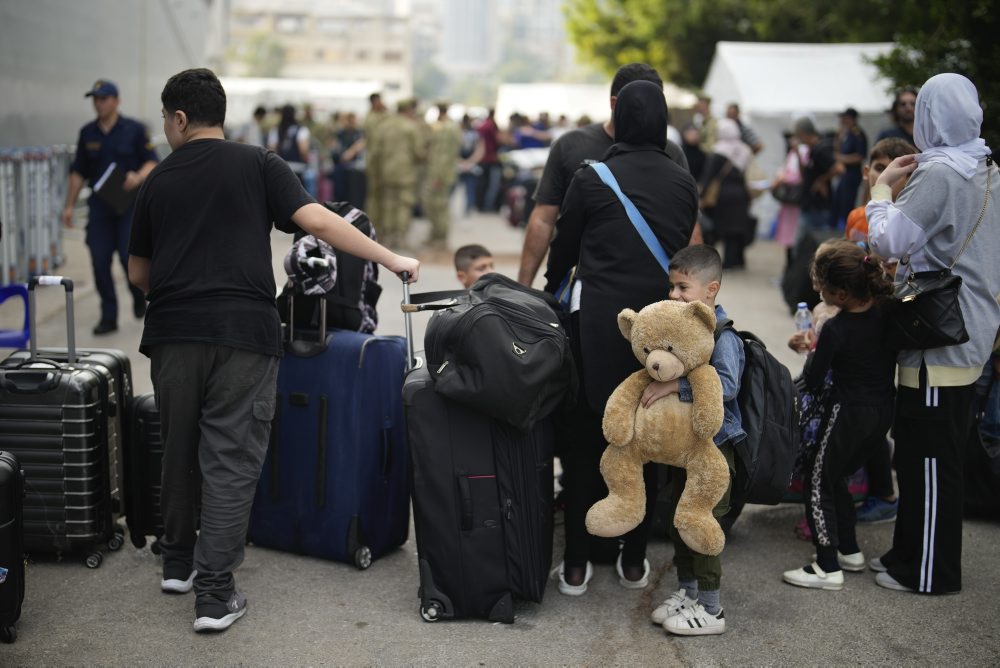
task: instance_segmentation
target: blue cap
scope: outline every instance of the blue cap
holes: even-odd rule
[[[85,97],[89,97],[93,96],[102,97],[109,96],[118,97],[118,88],[114,83],[108,80],[100,79],[94,83],[92,87],[85,95]]]

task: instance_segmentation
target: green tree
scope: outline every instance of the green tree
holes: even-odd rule
[[[582,59],[609,74],[622,64],[639,60],[655,66],[664,78],[684,86],[702,86],[719,40],[822,43],[891,41],[897,43],[892,52],[874,62],[893,87],[919,84],[939,72],[957,72],[968,76],[977,86],[984,109],[984,137],[1000,152],[1000,15],[994,0],[840,0],[833,6],[799,0],[565,0],[566,28]]]
[[[287,53],[285,47],[276,39],[266,32],[259,32],[250,36],[237,52],[237,59],[245,65],[247,76],[272,78],[281,76],[284,68]]]
[[[920,84],[932,76],[942,72],[955,72],[967,76],[976,84],[984,110],[984,136],[994,152],[1000,152],[1000,43],[997,36],[1000,29],[1000,15],[993,0],[965,0],[960,3],[938,0],[918,3],[910,0],[899,14],[898,32],[895,37],[896,47],[886,56],[876,59],[875,63],[881,71],[895,86]]]
[[[414,68],[414,94],[419,100],[431,101],[440,99],[444,97],[449,85],[448,76],[436,65],[431,60],[427,60]]]
[[[837,12],[830,12],[825,5],[797,0],[567,0],[564,6],[569,36],[583,58],[610,74],[620,65],[635,61],[647,62],[657,68],[664,77],[680,85],[700,86],[705,79],[718,41],[835,42],[854,41],[887,41],[892,39],[892,8],[887,0],[843,0],[837,4]]]

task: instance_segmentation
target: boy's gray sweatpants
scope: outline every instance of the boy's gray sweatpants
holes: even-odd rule
[[[193,584],[198,597],[209,593],[225,600],[236,587],[232,573],[243,560],[247,528],[257,481],[267,449],[275,404],[278,358],[213,344],[193,342],[155,345],[150,352],[153,383],[161,419],[164,445],[161,504],[165,533],[160,542],[164,563],[187,563],[199,572]]]

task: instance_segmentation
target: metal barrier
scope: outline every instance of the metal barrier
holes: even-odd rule
[[[0,221],[3,225],[0,240],[0,284],[26,283],[31,276],[53,273],[63,262],[63,232],[61,217],[66,194],[70,164],[74,158],[75,147],[67,145],[47,147],[0,148]]]

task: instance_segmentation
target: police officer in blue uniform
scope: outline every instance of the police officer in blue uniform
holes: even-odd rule
[[[104,79],[96,81],[84,97],[92,97],[97,119],[83,126],[79,134],[75,159],[71,165],[66,203],[62,216],[63,225],[72,227],[74,206],[85,181],[93,188],[112,164],[125,175],[121,190],[134,194],[158,161],[145,126],[138,121],[121,116],[118,112],[119,101],[117,85]],[[89,214],[86,232],[86,241],[91,253],[95,284],[101,299],[101,317],[93,332],[96,336],[117,331],[118,305],[111,269],[116,250],[127,275],[128,249],[134,208],[130,203],[123,211],[98,194],[92,194],[88,201]],[[136,318],[143,318],[146,307],[143,292],[129,283],[133,301],[133,313]]]

